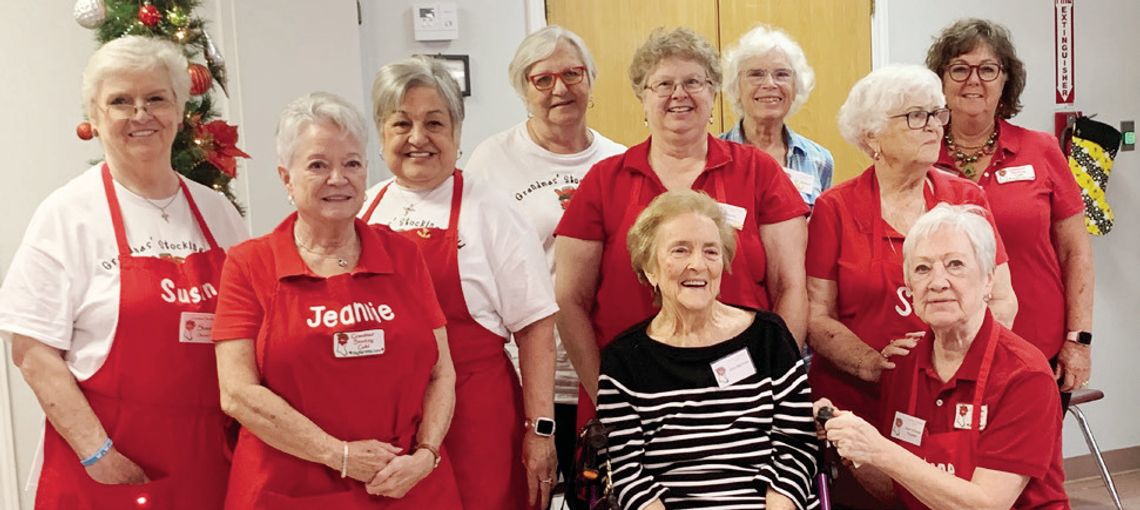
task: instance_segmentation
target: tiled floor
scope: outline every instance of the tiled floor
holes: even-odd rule
[[[1066,483],[1066,490],[1070,498],[1071,505],[1073,510],[1113,510],[1114,506],[1101,478],[1097,477],[1073,481]],[[1124,509],[1140,510],[1140,469],[1116,474],[1113,478]]]
[[[1066,490],[1070,498],[1072,510],[1114,510],[1114,505],[1100,477],[1066,482]],[[1133,510],[1140,510],[1140,469],[1121,473],[1114,475],[1114,481],[1124,509]],[[562,502],[560,497],[556,497],[550,508],[556,510],[562,508]]]

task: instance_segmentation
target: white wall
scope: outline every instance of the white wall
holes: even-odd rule
[[[1140,358],[1140,342],[1134,341],[1140,325],[1137,302],[1140,277],[1136,264],[1140,248],[1140,161],[1136,152],[1123,152],[1117,157],[1107,194],[1117,218],[1115,230],[1093,242],[1097,278],[1094,309],[1093,386],[1106,391],[1105,400],[1084,407],[1103,451],[1140,445],[1140,413],[1135,392],[1140,385],[1140,372],[1133,363]],[[1053,1],[1041,0],[959,0],[952,2],[886,0],[889,17],[889,62],[922,63],[933,36],[957,18],[968,16],[985,17],[1006,25],[1012,32],[1017,49],[1028,70],[1027,85],[1021,99],[1025,109],[1013,121],[1025,127],[1052,132],[1054,105],[1053,48]],[[1087,114],[1097,113],[1097,119],[1113,125],[1140,117],[1140,69],[1135,65],[1134,52],[1140,45],[1140,34],[1134,26],[1140,19],[1140,3],[1133,0],[1075,1],[1075,106]],[[1089,453],[1072,418],[1066,420],[1063,451],[1067,457]]]
[[[372,79],[381,66],[415,54],[469,54],[472,95],[465,100],[466,116],[462,131],[460,168],[477,144],[485,138],[522,120],[526,114],[523,104],[509,84],[507,67],[518,45],[527,33],[527,0],[465,0],[457,2],[459,9],[459,38],[453,41],[433,42],[415,42],[412,27],[412,7],[417,0],[361,0],[363,22],[360,35],[363,74],[362,87],[366,97],[370,95]],[[378,138],[373,130],[369,147],[371,183],[391,175],[379,157]],[[371,119],[371,100],[367,112]]]

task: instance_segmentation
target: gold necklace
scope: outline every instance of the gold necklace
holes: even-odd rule
[[[343,257],[334,253],[324,253],[313,250],[305,246],[300,241],[295,241],[295,245],[300,249],[308,253],[325,259],[334,260],[339,267],[346,268],[349,266],[349,259],[352,257]]]

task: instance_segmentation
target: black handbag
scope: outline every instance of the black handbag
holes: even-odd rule
[[[608,451],[608,430],[597,418],[589,420],[579,433],[576,444],[575,467],[576,484],[575,491],[579,500],[584,502],[589,510],[620,510],[620,506],[613,490],[610,462]]]

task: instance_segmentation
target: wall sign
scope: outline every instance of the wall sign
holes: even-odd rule
[[[1073,20],[1074,0],[1054,0],[1055,8],[1055,73],[1056,89],[1055,94],[1056,104],[1073,104],[1075,94],[1074,71]]]

